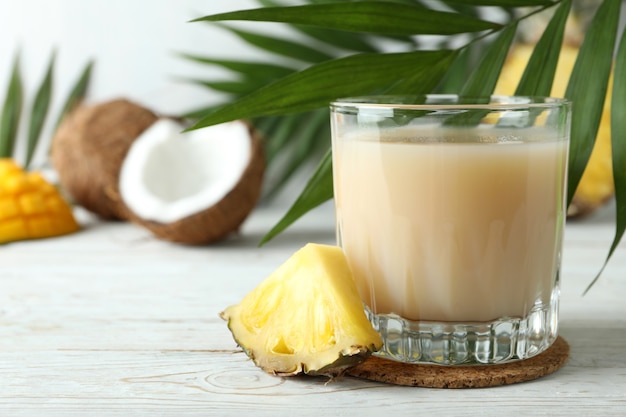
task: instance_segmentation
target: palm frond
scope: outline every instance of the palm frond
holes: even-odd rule
[[[0,157],[10,157],[12,156],[18,132],[18,128],[22,110],[23,102],[23,92],[22,79],[20,73],[20,63],[19,54],[16,54],[14,61],[9,84],[3,108],[2,115],[0,122]]]
[[[591,154],[600,122],[611,70],[616,39],[620,12],[620,0],[605,0],[598,10],[586,34],[578,55],[566,90],[565,97],[572,101],[572,121],[568,173],[568,202],[572,199],[584,170]]]
[[[621,240],[626,230],[626,169],[623,169],[623,165],[626,160],[626,140],[624,140],[626,129],[626,119],[624,116],[626,113],[626,77],[614,77],[611,99],[611,134],[613,171],[615,190],[616,212],[616,224],[614,238],[605,262],[602,268],[586,289],[585,294],[590,289],[600,276]],[[626,31],[622,32],[615,62],[614,74],[626,74]]]
[[[19,55],[17,53],[14,62],[8,89],[1,112],[2,116],[0,122],[0,158],[16,158],[16,147],[21,129],[20,120],[23,111],[24,91],[22,77],[20,72]],[[50,60],[43,78],[36,92],[32,105],[25,121],[29,125],[22,127],[26,130],[25,156],[23,166],[27,169],[32,168],[33,157],[37,148],[41,142],[43,129],[49,114],[53,91],[53,83],[55,60],[56,53],[52,53]],[[89,83],[92,63],[89,63],[74,86],[62,109],[58,118],[56,128],[64,115],[73,109],[85,96]]]
[[[349,3],[341,2],[316,5],[309,5],[285,7],[270,7],[232,12],[206,16],[193,20],[216,22],[237,20],[242,21],[253,21],[276,22],[311,26],[323,28],[361,33],[368,33],[392,35],[414,35],[423,34],[446,35],[476,32],[497,29],[501,26],[496,23],[454,13],[428,9],[414,5],[404,4],[396,2],[390,3],[378,1],[363,1]]]
[[[81,103],[87,95],[91,79],[91,75],[93,70],[94,65],[94,61],[89,61],[83,69],[78,78],[71,89],[69,94],[57,119],[56,126],[58,127],[64,117]]]
[[[310,0],[303,6],[285,6],[278,0],[258,0],[265,7],[201,17],[195,20],[222,25],[224,21],[256,21],[285,23],[304,36],[304,40],[288,40],[297,45],[324,49],[330,55],[330,59],[310,60],[308,65],[279,78],[264,77],[264,86],[239,94],[232,94],[231,100],[203,113],[192,129],[240,118],[248,118],[265,125],[273,160],[279,160],[278,155],[290,147],[292,141],[310,142],[311,134],[286,135],[297,128],[281,121],[286,114],[298,114],[324,108],[335,98],[380,92],[397,93],[417,93],[440,92],[486,95],[493,91],[509,48],[514,40],[519,22],[545,10],[552,10],[553,14],[537,44],[517,87],[517,94],[548,95],[553,82],[566,20],[572,6],[572,0],[443,0],[450,11],[443,12],[430,8],[429,2],[392,0],[384,1]],[[620,0],[604,0],[587,31],[565,97],[574,100],[568,197],[571,198],[586,165],[593,145],[606,93],[621,6]],[[328,147],[326,155],[294,204],[262,241],[267,242],[312,208],[332,197],[332,172]],[[626,229],[626,197],[623,192],[626,182],[623,166],[626,145],[616,138],[626,135],[622,114],[625,106],[624,80],[614,83],[613,100],[613,132],[615,183],[622,188],[617,194],[617,229],[611,254]],[[484,6],[497,6],[508,16],[504,22],[495,23],[479,17]],[[623,34],[614,73],[623,74],[626,70]],[[427,33],[440,35],[434,50],[432,40],[422,36]],[[384,46],[386,42],[393,42],[402,52]],[[267,43],[257,47],[275,53]],[[336,54],[321,46],[328,45],[341,52]],[[456,34],[463,34],[465,41],[460,46]],[[318,137],[318,142],[327,143],[327,138]],[[274,133],[280,140],[271,143]],[[281,123],[271,123],[280,117]]]
[[[331,151],[328,149],[314,173],[307,183],[303,191],[286,213],[272,229],[264,236],[259,244],[263,245],[275,237],[287,228],[297,220],[312,209],[333,198],[332,161]]]
[[[539,96],[549,96],[551,91],[564,36],[565,24],[571,8],[571,0],[565,0],[559,7],[550,21],[536,45],[515,92],[516,95]]]
[[[248,44],[258,48],[277,55],[302,61],[308,63],[315,63],[328,60],[333,58],[333,56],[317,48],[301,43],[294,41],[238,29],[228,26],[224,24],[220,24],[221,27],[236,35]]]
[[[434,65],[450,56],[454,52],[444,50],[440,51],[418,51],[405,53],[357,54],[320,63],[280,79],[220,108],[198,121],[191,129],[195,129],[237,119],[273,115],[287,114],[313,110],[325,106],[336,97],[368,94],[378,89],[387,87],[397,81],[411,76],[417,72],[430,72]]]
[[[53,53],[44,78],[37,92],[31,111],[30,124],[28,132],[28,137],[25,163],[24,165],[27,169],[31,163],[33,157],[47,116],[52,94],[52,82],[55,56]]]

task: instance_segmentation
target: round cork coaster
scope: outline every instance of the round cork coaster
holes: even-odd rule
[[[552,373],[561,368],[567,361],[569,357],[569,345],[560,335],[552,346],[544,352],[534,357],[525,360],[503,364],[489,365],[448,366],[421,364],[408,364],[373,356],[357,366],[347,370],[346,375],[369,380],[399,385],[408,386],[436,388],[475,388],[490,387],[518,383],[533,380]]]

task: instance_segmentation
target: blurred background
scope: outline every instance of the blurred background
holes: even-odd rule
[[[30,107],[35,93],[44,76],[53,51],[56,53],[50,114],[58,115],[72,87],[89,61],[94,61],[87,97],[88,102],[99,102],[120,97],[125,97],[158,112],[177,115],[222,101],[225,96],[218,92],[197,86],[183,80],[193,78],[204,79],[227,78],[232,75],[215,66],[201,65],[178,57],[180,53],[235,59],[268,58],[259,50],[248,45],[229,31],[204,22],[190,23],[192,19],[211,14],[249,8],[259,7],[255,0],[208,1],[204,0],[23,0],[16,1],[3,0],[0,4],[0,100],[4,100],[15,56],[19,53],[21,75],[23,79],[25,109]],[[292,188],[288,187],[276,202],[290,204],[310,172],[305,169]],[[264,23],[247,23],[247,27],[259,32],[269,31],[278,35],[286,28]],[[44,128],[42,138],[50,138],[55,120],[49,119]],[[46,157],[39,151],[34,160],[43,161]]]
[[[158,110],[169,112],[183,111],[216,99],[208,91],[176,80],[177,77],[209,76],[218,69],[197,66],[177,57],[176,52],[186,52],[234,57],[257,52],[247,48],[230,33],[205,23],[188,23],[191,19],[210,14],[257,6],[252,0],[209,1],[203,0],[88,0],[31,0],[9,1],[5,0],[0,3],[0,91],[6,91],[14,55],[19,49],[26,96],[30,97],[42,78],[53,50],[57,52],[54,92],[55,105],[59,105],[89,59],[95,62],[89,94],[90,101],[99,101],[119,96],[123,96],[146,103]]]

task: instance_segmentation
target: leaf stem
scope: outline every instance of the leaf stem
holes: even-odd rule
[[[557,0],[550,4],[538,7],[527,14],[523,15],[511,20],[499,28],[490,29],[479,35],[473,38],[468,42],[464,45],[458,48],[457,51],[460,52],[468,48],[473,45],[477,42],[486,38],[512,25],[517,25],[522,21],[555,6],[560,4],[565,0]]]

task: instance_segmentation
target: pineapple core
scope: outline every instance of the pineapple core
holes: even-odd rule
[[[299,250],[238,304],[227,308],[221,315],[226,320],[235,340],[257,366],[272,374],[285,376],[300,374],[339,376],[348,368],[361,362],[382,346],[382,340],[368,320],[344,255],[340,247],[310,243]]]

